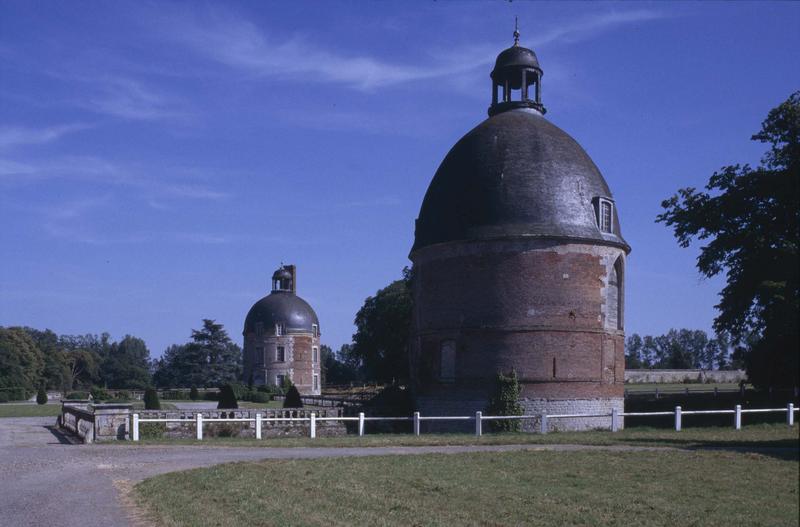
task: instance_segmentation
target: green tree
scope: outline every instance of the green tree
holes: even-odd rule
[[[283,404],[283,408],[302,408],[303,404],[301,396],[297,388],[293,384],[287,389]]]
[[[8,391],[9,389],[18,388],[24,392],[15,396],[26,398],[35,393],[42,379],[45,362],[42,352],[24,328],[16,327],[4,328],[0,326],[0,390]]]
[[[143,340],[127,334],[120,342],[112,344],[101,366],[101,377],[105,385],[114,388],[143,389],[151,384],[151,375],[149,369],[149,352]]]
[[[407,379],[409,372],[408,346],[409,342],[412,302],[410,290],[411,274],[407,267],[403,272],[403,278],[378,291],[374,297],[368,297],[355,318],[356,332],[353,336],[353,342],[349,357],[358,361],[368,379],[388,381],[394,379]]]
[[[701,247],[697,265],[701,273],[710,277],[725,272],[726,285],[721,292],[714,326],[718,333],[726,332],[739,341],[754,335],[754,343],[744,356],[749,378],[756,386],[798,386],[798,356],[800,352],[798,333],[798,313],[800,306],[798,243],[800,220],[800,92],[795,92],[783,103],[769,112],[760,131],[751,139],[770,145],[759,167],[734,165],[725,167],[712,175],[704,191],[686,187],[661,204],[666,211],[656,219],[672,228],[680,245],[687,248],[695,238],[708,243]]]
[[[34,341],[43,354],[44,360],[44,367],[43,376],[46,389],[52,389],[64,391],[67,389],[67,381],[69,377],[67,362],[67,357],[64,350],[60,344],[58,335],[49,329],[42,331],[32,328],[26,327],[25,330]]]
[[[356,380],[358,376],[358,370],[353,364],[341,359],[341,350],[339,354],[335,353],[328,345],[322,345],[320,349],[321,359],[321,373],[323,386],[348,384]],[[344,350],[349,349],[349,345],[343,345],[341,349]]]
[[[37,393],[36,401],[38,405],[45,405],[48,401],[48,397],[44,385],[40,385],[39,389]]]

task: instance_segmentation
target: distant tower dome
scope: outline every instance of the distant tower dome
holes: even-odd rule
[[[282,265],[272,274],[272,291],[253,305],[246,316],[243,332],[244,338],[244,381],[260,385],[280,385],[284,379],[291,380],[302,394],[321,394],[319,349],[321,332],[317,315],[311,306],[296,294],[296,267],[292,265]]]
[[[497,373],[517,372],[522,386],[521,402],[527,413],[600,413],[622,408],[624,362],[623,293],[625,257],[631,249],[622,236],[615,203],[605,179],[585,151],[573,138],[545,118],[541,95],[542,70],[534,51],[520,46],[517,29],[513,46],[499,53],[492,74],[492,99],[488,118],[459,140],[441,163],[425,195],[416,221],[414,245],[411,250],[414,306],[411,351],[412,390],[420,410],[433,414],[484,410]],[[591,420],[559,421],[561,427],[577,429],[601,425]]]

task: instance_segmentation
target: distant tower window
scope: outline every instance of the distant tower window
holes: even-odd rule
[[[263,323],[261,322],[256,322],[255,327],[255,332],[257,336],[262,336],[263,332]]]
[[[317,324],[312,324],[312,333],[313,337],[318,337],[319,335],[319,328]]]
[[[613,202],[605,198],[597,198],[595,202],[595,213],[598,226],[601,232],[612,233],[613,231]]]
[[[452,382],[455,378],[455,363],[456,345],[454,340],[447,340],[442,342],[440,350],[440,377],[442,381],[448,381]]]
[[[623,329],[623,293],[622,289],[623,279],[623,265],[621,257],[616,261],[609,274],[608,283],[606,290],[606,327],[609,329]]]
[[[285,325],[282,323],[277,323],[275,327],[275,335],[278,336],[282,336],[285,332]]]
[[[319,389],[319,376],[318,374],[314,374],[313,377],[313,389],[314,391],[318,391]]]
[[[285,362],[285,347],[283,346],[277,346],[276,351],[276,361],[279,362]]]
[[[316,364],[317,363],[319,362],[319,349],[315,346],[316,347],[312,347],[312,363]]]
[[[256,359],[256,363],[260,365],[263,365],[265,361],[264,351],[264,347],[257,347],[255,350]]]
[[[281,387],[284,385],[285,379],[285,375],[281,374],[277,374],[275,382],[276,386]]]

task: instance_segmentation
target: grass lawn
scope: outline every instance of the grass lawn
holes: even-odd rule
[[[261,439],[207,437],[201,441],[190,439],[142,439],[138,444],[146,445],[161,444],[177,444],[205,446],[296,447],[368,447],[391,446],[459,445],[526,444],[569,444],[602,445],[673,446],[683,448],[712,447],[768,447],[797,448],[800,444],[798,424],[790,428],[784,424],[758,424],[744,427],[738,431],[730,427],[685,428],[679,432],[669,429],[631,428],[615,433],[604,431],[550,433],[545,435],[524,433],[487,433],[478,438],[471,434],[423,434],[417,437],[410,434],[374,434],[361,437],[350,435],[342,437],[323,437],[312,439],[305,437],[286,437]],[[132,444],[126,442],[113,444]]]
[[[498,453],[441,454],[305,460],[267,460],[255,463],[237,463],[156,476],[137,485],[135,496],[158,526],[289,525],[572,525],[725,526],[798,525],[798,461],[777,456],[721,451],[666,451],[656,452],[527,451]]]
[[[8,404],[0,404],[0,418],[11,417],[32,417],[59,416],[61,409],[61,402],[53,404],[39,405],[34,403],[28,404],[18,404],[14,403]]]

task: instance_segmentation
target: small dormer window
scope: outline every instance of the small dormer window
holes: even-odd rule
[[[601,232],[609,233],[613,233],[613,203],[611,200],[604,198],[597,198],[595,202],[595,211],[597,224]]]
[[[276,336],[280,336],[284,335],[285,331],[285,325],[282,323],[278,323],[275,327],[275,334]]]
[[[319,328],[317,324],[312,324],[312,336],[314,337],[318,337],[319,335]]]

